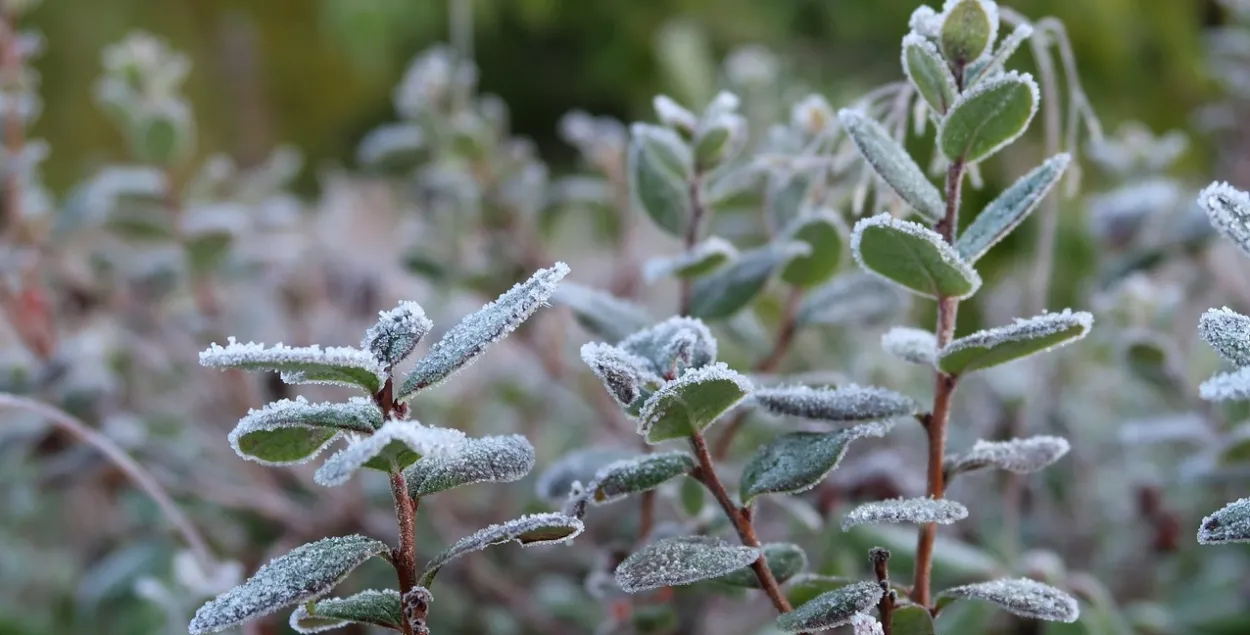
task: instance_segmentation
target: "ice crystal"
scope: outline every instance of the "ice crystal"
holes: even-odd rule
[[[1202,383],[1199,387],[1199,394],[1202,399],[1209,401],[1243,401],[1250,400],[1250,367],[1245,367],[1235,371],[1216,374]]]
[[[609,344],[592,342],[581,346],[581,357],[602,382],[612,396],[622,405],[627,406],[632,403],[640,396],[642,387],[649,383],[660,384],[661,378],[652,372],[653,363]]]
[[[1250,542],[1250,498],[1243,498],[1228,505],[1203,519],[1198,534],[1198,543],[1203,544],[1240,543]]]
[[[1244,253],[1250,256],[1250,195],[1223,182],[1214,182],[1200,192],[1197,203],[1206,211],[1210,224]]]
[[[1238,367],[1250,366],[1250,318],[1225,307],[1220,309],[1210,309],[1203,314],[1198,323],[1198,331],[1201,338],[1215,350],[1222,358]]]
[[[423,456],[439,456],[454,451],[466,441],[465,435],[458,430],[426,426],[414,421],[405,421],[392,419],[381,426],[373,435],[354,438],[349,445],[330,457],[314,475],[316,482],[326,487],[344,484],[357,471],[367,463],[382,453],[390,443],[397,442],[407,446],[413,453]]]
[[[224,347],[215,343],[198,355],[201,365],[209,367],[276,371],[282,373],[282,379],[289,383],[324,383],[362,387],[372,392],[379,389],[385,377],[385,370],[377,359],[369,352],[351,347],[322,347],[315,345],[304,347],[289,347],[279,343],[271,347],[253,341],[243,345],[231,336]]]
[[[945,590],[939,596],[944,597],[985,600],[996,604],[1005,610],[1017,616],[1036,619],[1072,623],[1079,618],[1079,607],[1076,599],[1059,589],[1027,578],[1003,579],[961,586]]]
[[[1070,443],[1062,437],[1042,435],[1026,438],[1003,441],[993,441],[978,440],[968,451],[952,460],[946,469],[951,474],[971,471],[992,466],[1019,474],[1036,472],[1054,463],[1067,454],[1070,449]]]
[[[848,513],[843,522],[842,527],[844,531],[855,526],[867,524],[898,524],[902,523],[921,524],[935,523],[942,524],[950,524],[968,517],[968,509],[960,503],[947,499],[920,498],[910,499],[899,498],[865,503]]]
[[[882,347],[886,353],[892,356],[911,363],[931,366],[935,363],[937,352],[936,336],[927,330],[908,327],[894,327],[882,335],[881,341]]]
[[[655,375],[664,376],[671,372],[674,360],[667,356],[672,354],[672,342],[676,339],[686,339],[693,338],[694,344],[692,348],[688,367],[699,368],[715,362],[717,355],[717,342],[704,322],[698,319],[680,316],[674,316],[645,329],[634,333],[622,340],[617,346],[623,350],[651,362],[651,370]]]
[[[863,581],[853,583],[817,596],[790,612],[782,614],[776,621],[777,628],[783,632],[795,633],[830,629],[851,623],[855,616],[871,609],[880,601],[883,591],[879,583]]]
[[[684,536],[661,540],[648,545],[626,558],[615,570],[615,578],[618,586],[627,593],[634,593],[663,587],[687,585],[696,582],[726,575],[757,560],[761,554],[760,550],[752,547],[733,545],[716,538],[701,536]]]

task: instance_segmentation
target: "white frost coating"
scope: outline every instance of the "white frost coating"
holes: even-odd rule
[[[1025,474],[1038,471],[1056,462],[1069,452],[1070,444],[1065,438],[1054,436],[1041,435],[1032,437],[1002,441],[992,441],[979,440],[966,452],[953,460],[947,471],[952,474],[971,471],[986,467],[992,466],[1018,474]]]
[[[329,598],[315,602],[314,610],[316,614],[310,615],[306,604],[302,604],[293,611],[289,619],[289,626],[298,633],[307,634],[318,633],[342,627],[352,622],[394,627],[399,627],[398,619],[402,619],[399,592],[393,589],[378,590],[368,589],[347,597]]]
[[[961,105],[986,93],[997,89],[1007,84],[1022,84],[1027,87],[1031,95],[1031,108],[1024,125],[1013,136],[1003,139],[1000,143],[985,151],[982,156],[987,157],[994,154],[1020,137],[1028,129],[1028,124],[1035,116],[1040,104],[1040,89],[1031,74],[1014,71],[1009,71],[987,78],[959,95],[949,112],[954,113]],[[939,129],[938,138],[939,148],[944,146],[941,140],[947,126],[943,126]]]
[[[1023,222],[1061,179],[1071,160],[1070,154],[1062,153],[1050,158],[1012,184],[982,210],[971,224],[960,235],[955,246],[963,259],[974,263]]]
[[[666,415],[670,407],[681,403],[681,393],[689,387],[697,384],[727,380],[733,382],[743,394],[743,399],[755,388],[748,378],[732,370],[723,361],[712,365],[689,370],[676,379],[665,384],[648,398],[640,411],[637,424],[637,433],[645,437],[649,436],[652,427]],[[725,410],[734,407],[735,403],[728,406]]]
[[[682,130],[691,135],[698,125],[698,118],[690,111],[666,95],[656,95],[653,100],[653,106],[659,120],[666,126]]]
[[[1059,312],[1046,313],[1030,318],[1017,318],[1012,324],[979,331],[952,342],[940,351],[939,360],[968,349],[977,348],[991,349],[1005,344],[1043,338],[1054,335],[1075,327],[1080,327],[1080,333],[1046,348],[1035,351],[1032,354],[1048,351],[1081,339],[1087,335],[1093,324],[1093,315],[1083,311],[1073,312],[1069,308]]]
[[[626,558],[615,570],[615,578],[618,586],[627,593],[636,593],[657,588],[686,585],[703,580],[720,577],[749,565],[761,556],[759,548],[732,545],[719,539],[703,536],[684,536],[661,540],[648,545]]]
[[[407,123],[395,123],[382,125],[368,132],[357,147],[357,160],[363,165],[375,165],[394,155],[416,151],[425,145],[424,135],[418,126]]]
[[[744,466],[740,481],[741,488],[740,497],[748,505],[752,499],[762,494],[797,494],[814,488],[826,479],[838,466],[852,442],[861,438],[883,438],[894,426],[889,422],[873,422],[830,433],[796,432],[780,435],[761,447]],[[786,496],[774,500],[793,500]]]
[[[893,357],[916,364],[925,365],[934,365],[937,355],[937,344],[936,337],[933,333],[923,329],[908,327],[894,327],[882,335],[881,344],[884,351]]]
[[[718,236],[712,236],[695,245],[690,251],[671,257],[663,258],[653,258],[646,261],[643,267],[644,280],[649,284],[673,273],[678,273],[698,267],[717,259],[727,262],[733,259],[739,253],[733,244]]]
[[[1250,498],[1243,498],[1228,505],[1203,519],[1197,537],[1199,543],[1205,545],[1227,543],[1245,543],[1250,542]]]
[[[1225,182],[1213,182],[1201,191],[1198,196],[1198,203],[1205,211],[1212,226],[1244,253],[1250,256],[1250,195],[1243,191],[1237,189]]]
[[[367,462],[376,457],[392,442],[401,442],[415,453],[422,456],[440,456],[455,450],[466,441],[465,433],[454,429],[425,426],[415,421],[405,421],[392,419],[384,424],[371,436],[354,438],[348,446],[330,457],[315,474],[314,478],[317,483],[328,487],[337,486],[344,483]]]
[[[649,383],[661,383],[661,378],[651,371],[652,362],[627,352],[615,346],[597,342],[590,342],[581,347],[580,352],[583,360],[600,380],[608,391],[619,404],[626,406],[632,403],[640,396],[642,386]]]
[[[874,618],[864,613],[857,613],[850,618],[850,623],[853,635],[884,635],[883,625]]]
[[[966,298],[974,294],[982,284],[982,280],[978,272],[968,263],[958,256],[958,252],[937,233],[918,223],[897,219],[885,212],[872,217],[862,219],[856,223],[852,231],[850,244],[854,258],[861,269],[889,283],[912,293],[916,291],[876,272],[865,263],[861,251],[861,246],[864,232],[873,227],[882,227],[901,232],[920,239],[932,245],[943,262],[957,270],[964,279],[970,282],[970,290],[959,298]]]
[[[900,198],[921,214],[931,220],[936,220],[944,215],[944,205],[942,195],[906,151],[889,133],[883,126],[862,112],[852,109],[843,109],[838,112],[839,120],[866,161]]]
[[[535,450],[523,435],[508,435],[466,439],[464,443],[442,454],[423,457],[404,470],[410,496],[419,497],[469,484],[488,482],[515,482],[528,474],[535,465]]]
[[[526,515],[500,524],[493,524],[461,539],[436,556],[428,563],[420,581],[421,586],[428,587],[441,567],[450,561],[466,554],[483,550],[489,546],[516,542],[523,547],[542,545],[567,544],[582,532],[584,527],[580,520],[560,513],[542,513]]]
[[[551,302],[569,307],[583,324],[595,334],[612,342],[617,342],[652,323],[653,319],[643,308],[631,302],[597,289],[570,282],[564,282],[551,297]]]
[[[1000,20],[998,6],[993,0],[977,0],[988,17],[990,29],[986,46],[983,52],[975,60],[969,60],[969,64],[988,58],[996,42],[1000,25]],[[947,0],[944,4],[940,19],[944,23],[950,13],[962,0]]]
[[[412,301],[404,301],[392,310],[379,312],[378,322],[367,330],[362,340],[361,348],[372,352],[385,365],[392,365],[404,359],[433,328],[433,323],[427,316],[422,306]]]
[[[214,343],[206,350],[199,353],[199,360],[202,366],[221,368],[238,368],[248,370],[272,370],[282,372],[283,380],[292,383],[324,383],[352,386],[362,386],[358,381],[352,381],[352,376],[367,380],[371,377],[379,386],[385,378],[385,370],[375,357],[367,351],[349,347],[322,347],[315,345],[304,347],[289,347],[279,342],[270,348],[261,343],[251,342],[244,345],[231,336],[224,347]]]
[[[844,531],[852,527],[867,524],[898,524],[902,523],[921,524],[937,523],[942,524],[950,524],[968,517],[968,509],[960,503],[947,499],[920,498],[906,499],[899,498],[865,503],[848,513],[841,526]]]
[[[724,114],[728,114],[736,112],[740,106],[740,99],[736,94],[721,89],[713,98],[705,110],[703,115],[705,119],[711,119]]]
[[[270,403],[261,409],[250,409],[228,436],[228,440],[232,448],[241,458],[272,466],[291,465],[306,463],[314,458],[338,436],[331,437],[313,453],[297,460],[287,461],[269,461],[244,452],[240,445],[240,440],[250,433],[291,428],[324,429],[328,428],[365,433],[370,433],[382,423],[381,412],[371,400],[363,398],[353,398],[345,403],[310,403],[301,395],[294,400],[285,399]]]
[[[1210,309],[1201,316],[1198,325],[1199,336],[1216,351],[1222,358],[1238,367],[1250,366],[1250,318],[1233,311],[1227,307],[1219,309]]]
[[[753,401],[772,413],[825,421],[841,422],[882,420],[902,416],[909,416],[918,412],[918,404],[904,395],[890,390],[876,387],[862,387],[852,383],[836,388],[821,387],[817,388],[801,385],[761,388],[753,394]]]
[[[1250,367],[1245,367],[1232,372],[1218,373],[1200,384],[1199,389],[1199,394],[1202,399],[1209,401],[1241,401],[1250,400]]]
[[[1079,618],[1079,606],[1077,600],[1060,589],[1026,578],[997,580],[961,586],[945,590],[938,595],[964,599],[978,599],[993,602],[1012,614],[1028,618],[1069,623],[1074,622]]]
[[[945,90],[943,95],[957,96],[959,91],[953,76],[949,71],[945,61],[937,45],[931,40],[913,31],[904,36],[902,43],[901,63],[905,74],[914,86],[922,86],[914,75],[908,56],[908,49],[913,46],[922,49],[936,60],[946,72],[942,73],[942,80]],[[930,104],[934,109],[936,115],[940,118],[944,113],[937,111],[935,105]],[[948,108],[951,104],[946,104]]]
[[[673,360],[665,358],[665,353],[670,351],[669,344],[678,337],[684,337],[682,332],[688,332],[694,336],[696,342],[689,365],[694,368],[705,366],[715,361],[718,351],[717,341],[703,321],[696,318],[674,316],[652,326],[637,332],[627,337],[618,344],[619,349],[651,361],[651,371],[657,375],[663,376],[671,370]]]
[[[776,625],[779,630],[790,633],[824,630],[833,628],[851,623],[855,616],[870,610],[877,605],[884,593],[879,583],[861,581],[821,594],[805,603],[793,611],[783,614],[777,618]]]
[[[672,451],[668,452],[647,454],[617,461],[605,466],[597,472],[592,482],[586,488],[597,504],[605,504],[619,500],[630,494],[649,490],[672,478],[689,472],[696,467],[695,459],[688,453],[683,451]]]
[[[189,635],[200,635],[221,631],[246,621],[267,615],[287,606],[319,597],[330,591],[352,570],[370,558],[388,551],[389,547],[385,543],[362,536],[353,536],[327,538],[303,545],[261,567],[254,575],[241,585],[221,595],[199,608],[189,626]]]
[[[804,131],[812,137],[818,137],[833,125],[836,115],[829,103],[822,95],[813,93],[800,100],[792,107],[790,118],[791,126]]]
[[[538,270],[528,281],[519,283],[479,310],[467,316],[449,330],[444,335],[418,363],[404,383],[399,399],[406,401],[419,391],[439,383],[476,360],[492,344],[507,336],[546,303],[570,269],[564,262],[557,262],[552,268]]]
[[[922,36],[928,38],[935,38],[939,37],[943,20],[942,16],[936,12],[933,8],[926,5],[921,5],[914,10],[909,19],[909,28],[913,31]]]

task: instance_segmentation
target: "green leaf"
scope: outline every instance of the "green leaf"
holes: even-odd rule
[[[934,221],[945,217],[945,206],[942,195],[901,145],[878,123],[858,110],[844,109],[838,112],[839,120],[868,163],[901,199],[927,219]]]
[[[734,156],[741,147],[746,137],[746,120],[740,115],[725,112],[702,125],[695,142],[694,155],[696,165],[700,171],[709,171],[718,167]]]
[[[740,485],[740,495],[744,504],[749,504],[754,498],[763,494],[793,494],[809,490],[821,482],[836,468],[852,441],[865,437],[883,437],[891,428],[889,424],[873,423],[829,433],[805,432],[792,432],[777,437],[757,451],[744,467]]]
[[[854,579],[843,577],[809,573],[799,575],[791,579],[783,591],[787,599],[794,608],[798,608],[815,598],[825,593],[845,587],[856,582]]]
[[[931,109],[939,115],[944,115],[956,99],[958,92],[957,85],[949,67],[936,46],[932,41],[912,31],[903,38],[902,64],[904,72]]]
[[[702,511],[705,505],[705,489],[703,484],[699,481],[691,477],[683,478],[679,488],[679,501],[682,509],[690,518],[697,518]]]
[[[675,477],[691,472],[697,466],[694,458],[686,452],[674,451],[661,453],[648,454],[615,462],[606,466],[599,471],[594,480],[587,488],[592,493],[594,502],[601,504],[619,500],[630,494],[648,491]]]
[[[325,599],[301,605],[292,613],[289,621],[291,628],[300,633],[316,633],[344,626],[350,623],[368,624],[400,631],[403,617],[399,592],[391,589],[384,590],[368,590],[346,597]]]
[[[667,135],[635,123],[628,155],[632,194],[637,203],[650,218],[662,229],[676,236],[682,235],[692,215],[689,189],[682,155],[674,151],[671,142],[661,139]],[[678,138],[675,143],[685,146]],[[671,131],[664,131],[676,137]]]
[[[653,321],[644,308],[632,302],[612,295],[604,291],[571,282],[563,282],[550,299],[553,303],[569,307],[579,323],[589,332],[610,342],[618,342],[631,334],[644,328]]]
[[[644,265],[644,277],[649,283],[666,276],[671,276],[683,279],[700,277],[716,270],[737,257],[738,251],[732,244],[720,237],[712,236],[697,244],[688,251],[673,257],[649,259]]]
[[[1086,312],[1074,312],[1067,310],[1059,313],[1047,313],[1025,320],[1018,319],[1013,324],[977,332],[952,342],[939,352],[938,367],[945,373],[956,375],[992,367],[1052,349],[1083,338],[1093,326],[1093,316]]]
[[[618,586],[627,593],[635,593],[658,588],[687,585],[704,580],[714,579],[748,565],[760,558],[761,550],[750,547],[732,545],[719,539],[703,536],[685,536],[655,541],[627,557],[615,570],[615,578]]]
[[[961,586],[945,590],[939,594],[939,599],[976,599],[992,602],[1010,613],[1021,617],[1069,623],[1077,621],[1079,614],[1079,607],[1076,599],[1056,588],[1027,578],[997,580]]]
[[[392,419],[386,422],[372,435],[353,439],[350,444],[327,459],[314,475],[314,479],[317,483],[327,487],[342,485],[357,471],[364,466],[390,473],[403,469],[423,456],[438,455],[453,451],[466,442],[464,433],[454,429],[426,426],[414,421]]]
[[[257,343],[240,344],[232,336],[224,347],[214,343],[198,355],[201,365],[209,367],[280,372],[283,380],[288,383],[322,383],[360,387],[372,394],[380,389],[385,372],[378,360],[368,352],[348,347],[288,347],[281,344],[269,348]]]
[[[1229,504],[1203,519],[1197,537],[1199,544],[1208,545],[1214,544],[1250,542],[1250,498],[1244,498]]]
[[[806,243],[810,248],[808,255],[798,257],[790,261],[783,270],[781,276],[785,282],[803,288],[807,288],[824,283],[833,275],[841,262],[843,241],[838,217],[830,212],[822,212],[814,215],[803,217],[796,221],[786,233],[788,240]]]
[[[807,557],[803,549],[797,545],[790,543],[766,543],[761,546],[761,550],[765,558],[769,568],[778,583],[784,583],[803,571],[807,565]],[[717,583],[731,586],[749,588],[759,588],[759,580],[752,568],[748,565],[735,571],[715,579]]]
[[[942,297],[967,298],[980,287],[981,278],[940,235],[917,223],[899,220],[883,213],[874,217],[860,220],[852,233],[851,245],[854,256],[862,268],[922,296],[937,298]]]
[[[1037,110],[1039,99],[1039,90],[1031,75],[1012,71],[986,80],[961,94],[941,124],[937,139],[938,146],[950,161],[961,160],[967,163],[975,163],[984,160],[1019,137],[1027,128]]]
[[[422,457],[406,469],[405,474],[409,495],[416,498],[474,483],[494,482],[499,483],[515,482],[528,474],[534,468],[535,456],[533,447],[525,437],[516,434],[468,439],[462,444],[441,454]]]
[[[874,421],[914,415],[918,412],[919,406],[915,401],[899,393],[887,389],[849,384],[835,388],[820,387],[816,388],[801,385],[768,387],[756,390],[752,397],[757,404],[775,414],[794,416],[823,421],[840,422]]]
[[[829,629],[849,623],[855,614],[867,611],[876,606],[884,592],[877,582],[857,582],[822,594],[805,603],[791,612],[783,614],[776,619],[776,627],[783,632],[794,633]]]
[[[247,581],[202,606],[196,613],[188,628],[190,635],[200,635],[222,631],[240,624],[272,613],[287,606],[316,598],[329,592],[351,571],[370,558],[389,552],[389,547],[383,542],[357,535],[327,538],[301,546],[263,566]]]
[[[1051,158],[1019,179],[990,203],[962,233],[956,243],[956,248],[963,259],[970,263],[975,263],[994,245],[1016,228],[1033,211],[1060,180],[1070,161],[1070,155],[1063,153]]]
[[[142,162],[163,165],[171,163],[189,145],[191,132],[186,116],[168,112],[140,118],[137,122],[134,130],[133,147],[136,155]]]
[[[152,241],[161,242],[174,240],[177,236],[177,232],[166,208],[157,202],[145,205],[129,205],[112,211],[106,222],[107,229],[123,238],[132,241]]]
[[[186,244],[186,253],[191,271],[198,274],[210,271],[216,267],[228,254],[233,237],[228,231],[204,233],[188,240]]]
[[[293,401],[284,399],[251,411],[241,420],[228,437],[231,446],[240,457],[269,465],[286,465],[302,463],[312,459],[344,430],[370,434],[382,424],[381,411],[368,399],[356,398],[344,403],[310,403],[301,396]]]
[[[429,587],[439,570],[450,561],[472,552],[480,551],[490,546],[516,542],[525,547],[536,545],[547,545],[567,543],[581,533],[584,528],[581,520],[559,513],[530,514],[501,524],[492,525],[461,539],[433,558],[427,565],[420,579],[420,586]]]
[[[935,635],[935,629],[934,619],[926,608],[916,605],[896,607],[891,613],[891,635]]]
[[[690,316],[704,319],[717,319],[728,318],[746,306],[763,291],[769,279],[781,267],[806,251],[806,247],[791,243],[768,245],[742,253],[736,260],[712,274],[696,280],[691,288]]]
[[[688,371],[677,379],[666,384],[650,396],[640,411],[637,431],[645,437],[648,443],[655,444],[666,440],[686,438],[710,425],[743,400],[752,391],[752,385],[747,378],[731,370],[723,362]]]
[[[965,73],[965,86],[970,88],[984,79],[1001,71],[1003,65],[1018,49],[1020,45],[1034,33],[1033,27],[1026,23],[1017,25],[1014,29],[1002,42],[992,56],[971,64]]]
[[[998,18],[996,9],[992,8],[993,2],[985,3],[980,0],[959,0],[946,11],[939,40],[943,54],[955,66],[965,66],[981,57],[990,47],[996,35]]]

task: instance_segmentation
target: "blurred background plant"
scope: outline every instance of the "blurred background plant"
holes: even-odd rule
[[[875,90],[875,115],[922,149],[910,106],[894,102],[887,86],[901,78],[897,49],[915,2],[844,3],[671,0],[647,4],[556,0],[426,3],[377,0],[299,2],[4,0],[0,38],[4,150],[2,390],[54,406],[80,423],[48,427],[45,415],[0,402],[0,633],[179,633],[195,607],[277,553],[328,534],[393,534],[386,481],[366,478],[332,491],[313,487],[311,470],[270,471],[239,460],[221,441],[247,409],[282,397],[337,398],[338,393],[198,369],[195,353],[229,332],[291,344],[352,344],[382,309],[413,298],[444,326],[555,259],[571,262],[571,283],[607,289],[661,317],[677,308],[682,288],[646,262],[680,247],[636,210],[629,188],[629,120],[653,121],[652,98],[662,92],[698,113],[723,89],[739,95],[748,152],[775,157],[751,168],[758,180],[715,206],[717,233],[738,245],[758,244],[806,149],[830,167],[824,201],[847,221],[885,205],[849,146],[821,145],[821,118]],[[1061,48],[1048,47],[1060,124],[1040,122],[965,194],[974,209],[1054,151],[1052,132],[1084,169],[1079,196],[1055,197],[1053,244],[1041,214],[980,262],[987,289],[961,311],[960,335],[1048,307],[1094,307],[1098,328],[1047,368],[1008,367],[962,387],[951,444],[1055,432],[1071,439],[1073,453],[1041,476],[961,480],[952,498],[1001,497],[947,533],[934,570],[943,586],[1015,572],[1065,587],[1083,600],[1079,623],[1045,627],[1045,633],[1241,633],[1250,628],[1244,549],[1198,549],[1191,531],[1203,514],[1245,494],[1245,454],[1235,442],[1246,411],[1201,403],[1195,386],[1219,366],[1193,328],[1208,305],[1250,311],[1250,286],[1233,247],[1217,244],[1193,197],[1213,176],[1246,186],[1245,81],[1250,12],[1244,3],[1142,0],[1066,3],[1021,0],[1010,5],[1021,17],[1055,16],[1064,26],[1088,101],[1111,132],[1103,144],[1065,135],[1075,111]],[[445,573],[433,633],[587,633],[607,623],[646,633],[684,632],[697,614],[704,632],[755,632],[769,613],[705,589],[677,594],[674,613],[595,600],[585,579],[612,555],[593,548],[634,539],[638,507],[620,504],[593,513],[583,543],[556,558],[501,549]],[[422,400],[419,416],[477,435],[522,432],[535,444],[539,473],[572,450],[597,445],[637,453],[638,437],[576,353],[594,335],[554,310],[521,330],[489,360]],[[775,371],[816,383],[856,380],[925,392],[932,377],[885,358],[877,344],[887,322],[930,322],[927,308],[853,284],[846,270],[822,309],[767,369],[789,298],[778,282],[716,326],[721,359],[766,379]],[[765,506],[760,532],[803,545],[814,573],[865,578],[869,547],[886,545],[906,572],[915,534],[882,527],[837,531],[836,522],[854,502],[920,494],[918,438],[896,437],[852,456],[821,488],[785,507]],[[551,507],[530,479],[483,493],[456,492],[420,519],[424,558],[476,526]],[[132,472],[77,437],[84,429],[134,457],[158,487],[176,500],[219,561],[170,531],[160,507],[131,485]],[[943,611],[939,633],[1040,632],[968,602]],[[772,437],[775,421],[748,416],[731,453]],[[659,491],[661,514],[681,519],[681,488]],[[385,585],[391,573],[366,567],[348,585]],[[1013,65],[1043,77],[1041,57],[1018,53]],[[1053,246],[1053,271],[1038,273],[1033,254]],[[560,301],[602,307],[603,296],[573,293]],[[250,632],[284,633],[280,619]]]

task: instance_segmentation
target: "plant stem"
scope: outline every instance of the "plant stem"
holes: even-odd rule
[[[700,192],[702,181],[702,174],[696,171],[689,180],[688,187],[688,193],[691,206],[691,217],[684,236],[684,249],[687,253],[697,244],[703,219],[706,213],[706,209],[702,202]],[[681,285],[679,309],[678,314],[684,316],[690,312],[692,297],[692,282],[688,279],[683,279]]]
[[[715,471],[712,459],[702,433],[696,431],[690,438],[698,464],[694,476],[707,487],[722,508],[734,527],[742,543],[747,546],[759,548],[760,544],[756,534],[751,515],[751,510],[747,507],[739,507],[730,497]],[[779,585],[768,566],[765,558],[762,554],[751,566],[757,577],[760,584],[779,613],[791,612],[792,608],[780,589]]]
[[[949,419],[952,396],[957,383],[957,377],[936,370],[933,408],[924,420],[928,441],[927,493],[930,498],[939,499],[943,497],[945,488],[943,468],[947,424]],[[926,607],[930,605],[930,590],[933,549],[937,529],[936,524],[931,523],[921,527],[918,542],[912,598],[916,603]],[[946,180],[946,215],[935,227],[948,243],[953,242],[958,220],[960,193],[965,167],[963,159],[956,159],[949,167]],[[954,297],[940,297],[938,301],[937,346],[939,350],[950,342],[954,336],[959,299]]]
[[[878,606],[879,613],[884,635],[891,635],[892,627],[892,614],[895,604],[895,597],[890,587],[888,575],[888,561],[891,555],[889,551],[883,548],[877,547],[870,550],[870,559],[874,567],[874,573],[883,590],[883,594]]]

